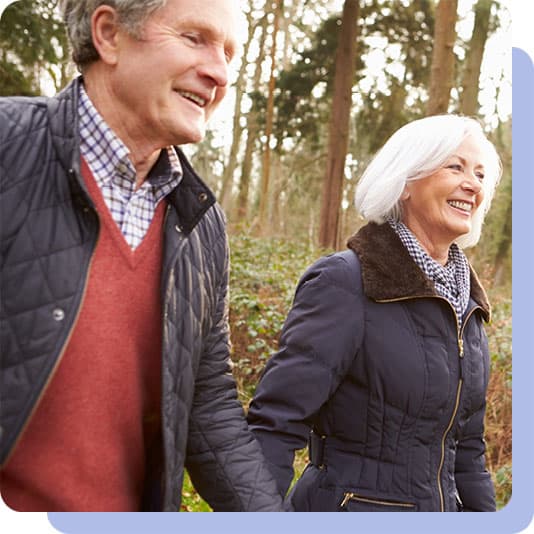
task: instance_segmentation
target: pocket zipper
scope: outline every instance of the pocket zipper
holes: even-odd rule
[[[340,506],[341,508],[345,507],[350,500],[354,500],[356,501],[387,506],[393,506],[410,508],[414,508],[415,504],[410,503],[406,503],[394,501],[387,501],[369,498],[350,492],[345,492],[343,500]]]

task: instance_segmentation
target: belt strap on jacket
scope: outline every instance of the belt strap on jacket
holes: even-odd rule
[[[324,463],[324,451],[326,436],[319,434],[312,430],[309,436],[308,446],[309,454],[309,459],[312,464],[321,469],[325,468]]]

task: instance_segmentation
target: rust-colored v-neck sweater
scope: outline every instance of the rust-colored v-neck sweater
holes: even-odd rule
[[[160,203],[148,232],[141,244],[132,252],[113,219],[87,166],[82,160],[82,174],[99,213],[101,224],[99,239],[92,259],[83,305],[65,351],[54,375],[12,456],[2,473],[1,490],[5,502],[17,511],[139,511],[143,484],[147,443],[159,429],[161,346],[160,270],[162,261],[162,233],[165,202]]]

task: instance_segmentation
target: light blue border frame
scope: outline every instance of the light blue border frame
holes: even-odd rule
[[[513,119],[513,247],[513,339],[514,346],[513,367],[513,496],[509,504],[498,513],[476,514],[443,514],[438,517],[428,513],[402,514],[397,518],[385,513],[361,514],[261,514],[265,517],[255,514],[180,513],[160,514],[134,513],[48,513],[49,520],[55,528],[69,534],[115,534],[119,532],[157,534],[192,532],[196,534],[249,532],[255,534],[292,531],[343,532],[374,533],[405,532],[410,534],[431,532],[448,534],[461,532],[512,533],[525,529],[532,519],[534,509],[533,414],[533,359],[528,329],[534,324],[528,304],[533,302],[533,286],[528,277],[534,265],[530,213],[534,196],[533,178],[534,128],[534,66],[528,55],[515,47],[512,54],[513,66],[513,104],[515,111]]]

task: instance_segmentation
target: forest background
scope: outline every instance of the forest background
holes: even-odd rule
[[[234,65],[232,88],[221,114],[215,117],[203,143],[184,148],[197,170],[215,192],[228,217],[232,256],[230,315],[234,372],[246,408],[267,358],[275,351],[278,337],[299,276],[310,263],[327,252],[343,248],[347,238],[365,223],[352,205],[356,182],[371,157],[397,128],[411,120],[436,113],[457,112],[479,118],[502,157],[504,172],[477,247],[465,251],[487,288],[493,307],[493,319],[488,327],[492,364],[486,421],[489,467],[496,484],[499,508],[511,497],[512,456],[511,401],[511,249],[512,229],[510,16],[505,0],[250,0],[242,3],[247,23],[243,26],[244,49]],[[0,96],[54,94],[78,74],[70,60],[66,36],[57,11],[57,0],[20,0],[7,7],[0,20]],[[210,510],[186,479],[183,509],[190,511]],[[306,450],[297,454],[296,471],[300,473],[306,462]]]

